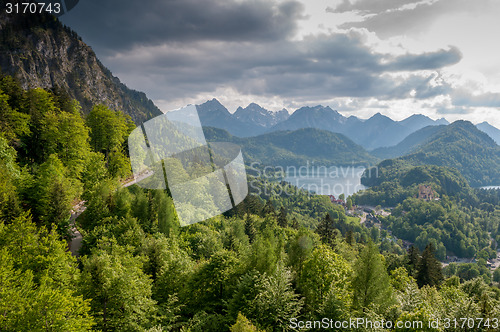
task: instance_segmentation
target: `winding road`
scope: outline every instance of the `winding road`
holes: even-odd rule
[[[75,221],[86,209],[85,205],[86,201],[78,201],[72,208],[71,212],[70,223],[71,228],[70,231],[71,239],[68,243],[68,248],[72,255],[79,258],[79,251],[82,245],[82,235],[76,227]],[[146,172],[137,178],[127,179],[125,183],[122,184],[122,187],[126,187],[130,186],[143,179],[153,174]]]

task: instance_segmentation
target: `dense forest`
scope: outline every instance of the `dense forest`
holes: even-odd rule
[[[354,202],[358,204],[379,205],[387,207],[393,207],[391,216],[380,218],[386,228],[391,231],[395,236],[413,243],[422,250],[431,242],[437,250],[438,259],[444,260],[448,255],[468,258],[481,257],[485,260],[496,257],[496,244],[500,239],[500,210],[498,204],[499,190],[472,189],[464,178],[456,169],[431,165],[415,166],[403,160],[384,160],[376,169],[367,170],[362,181],[371,187],[353,197]],[[429,201],[417,199],[420,184],[428,185],[432,189],[436,196],[434,200]]]
[[[462,182],[460,175],[446,169],[430,167],[414,170],[409,166],[401,182],[388,176],[365,195],[351,198],[356,203],[361,199],[395,203],[395,212],[386,219],[389,230],[363,226],[356,217],[346,215],[344,206],[332,204],[327,196],[315,196],[282,182],[270,182],[250,176],[251,193],[240,205],[222,215],[190,226],[180,227],[171,198],[166,190],[146,190],[135,185],[123,186],[131,172],[127,154],[127,136],[135,127],[130,118],[119,111],[96,104],[88,115],[83,116],[77,103],[60,90],[24,89],[10,76],[2,76],[0,84],[0,331],[256,331],[325,330],[323,317],[333,322],[361,318],[373,322],[389,322],[405,331],[427,331],[498,330],[500,311],[500,270],[491,275],[480,259],[470,266],[452,265],[443,270],[436,256],[442,256],[443,245],[463,247],[458,233],[464,235],[464,255],[490,256],[488,231],[498,240],[499,218],[498,192],[475,192]],[[72,236],[72,209],[83,200],[86,210],[74,221],[83,238],[79,256],[75,258],[67,248]],[[420,175],[438,192],[440,201],[422,202],[412,197]],[[398,228],[415,237],[415,246],[406,251],[401,240],[396,240]],[[462,318],[476,319],[472,329],[463,324]],[[375,330],[369,326],[362,325],[344,330]],[[391,186],[395,189],[386,191],[390,197],[382,197],[381,192]],[[439,328],[428,326],[438,320]]]

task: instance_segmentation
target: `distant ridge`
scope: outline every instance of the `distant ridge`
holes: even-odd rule
[[[497,128],[493,126],[486,122],[482,122],[482,123],[476,125],[477,128],[482,131],[489,135],[499,146],[500,144],[500,129]]]
[[[396,145],[391,147],[386,147],[378,148],[372,151],[371,150],[371,154],[379,158],[384,159],[394,158],[406,155],[416,150],[420,145],[424,144],[427,140],[445,127],[445,125],[435,126],[431,125],[418,130],[414,132],[408,136],[402,141]]]
[[[241,122],[254,124],[263,128],[261,129],[269,128],[275,125],[288,119],[290,115],[286,109],[283,109],[277,112],[272,112],[266,109],[255,103],[251,103],[245,108],[239,107],[234,114],[234,117],[241,121]]]
[[[225,141],[241,145],[247,165],[257,161],[261,165],[286,166],[305,166],[314,162],[316,166],[364,165],[366,166],[375,164],[378,160],[372,156],[360,146],[356,144],[342,134],[336,134],[328,131],[312,128],[305,128],[294,131],[278,131],[257,136],[244,138],[233,136],[223,129],[211,127],[204,127],[205,135],[208,141]]]

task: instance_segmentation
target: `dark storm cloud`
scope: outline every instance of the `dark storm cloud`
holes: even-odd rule
[[[281,2],[261,0],[243,1],[213,0],[151,0],[147,1],[125,0],[88,0],[80,2],[77,8],[61,18],[61,20],[82,35],[85,41],[94,47],[100,53],[123,50],[139,45],[155,45],[173,41],[182,42],[197,40],[253,41],[262,40],[278,40],[289,36],[295,32],[297,20],[302,18],[303,5],[294,0]]]
[[[340,26],[345,29],[354,27],[357,28],[364,28],[376,32],[379,37],[386,38],[403,34],[414,33],[420,33],[441,17],[458,12],[465,12],[470,13],[481,10],[487,10],[492,0],[448,0],[426,1],[389,1],[385,7],[386,2],[364,0],[353,5],[346,5],[342,4],[335,9],[330,9],[331,12],[358,11],[365,15],[365,19],[360,22],[348,22]],[[409,3],[415,3],[415,8],[405,8],[402,6]],[[401,6],[393,6],[400,2]]]
[[[452,64],[458,63],[462,59],[462,54],[457,47],[450,47],[449,51],[444,49],[434,52],[428,52],[416,55],[409,54],[397,57],[388,67],[393,70],[414,70],[437,69]]]
[[[119,76],[135,82],[134,88],[147,89],[153,99],[167,99],[194,96],[199,93],[215,91],[217,87],[226,86],[234,88],[241,93],[292,98],[374,97],[384,99],[409,98],[412,94],[417,98],[428,98],[442,93],[447,90],[442,86],[435,86],[430,83],[434,76],[424,76],[418,73],[421,69],[435,69],[455,63],[460,56],[456,49],[442,50],[432,53],[412,54],[396,57],[387,54],[377,53],[364,44],[360,35],[352,33],[325,35],[305,38],[301,41],[292,41],[286,40],[254,43],[246,42],[206,42],[200,41],[181,44],[174,43],[160,47],[137,49],[133,51],[104,59],[104,63],[110,63],[114,72]],[[392,75],[400,72],[415,72],[402,78],[396,78]]]

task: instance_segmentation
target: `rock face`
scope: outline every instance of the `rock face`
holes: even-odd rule
[[[38,88],[50,89],[56,87],[66,90],[71,97],[79,101],[84,113],[88,113],[93,105],[102,104],[130,115],[137,124],[162,113],[144,93],[129,89],[111,74],[109,70],[102,65],[91,48],[83,42],[75,32],[64,26],[55,18],[49,15],[7,15],[3,11],[0,15],[0,66],[3,73],[16,77],[24,88]]]
[[[290,115],[286,109],[283,109],[277,112],[272,112],[268,110],[263,108],[259,105],[255,103],[251,103],[245,108],[239,107],[234,114],[234,117],[243,122],[251,123],[263,128],[269,128],[283,121],[287,120]]]
[[[200,105],[196,105],[202,126],[207,126],[221,128],[226,130],[233,135],[241,137],[245,137],[257,135],[262,132],[261,128],[255,124],[251,123],[243,122],[238,119],[232,114],[215,98]]]

